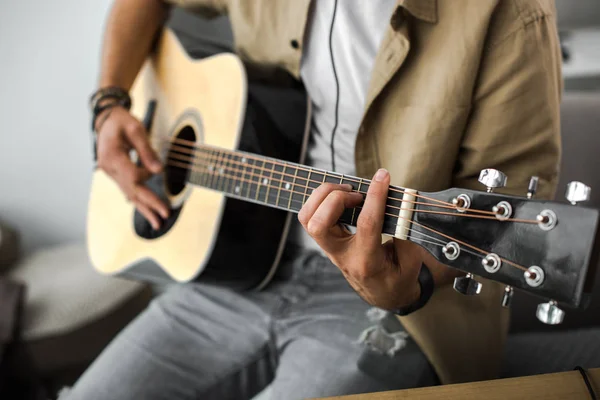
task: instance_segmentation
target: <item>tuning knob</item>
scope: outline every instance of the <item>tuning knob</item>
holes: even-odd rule
[[[530,199],[534,196],[537,191],[539,181],[539,177],[537,176],[531,176],[528,188],[527,198]]]
[[[568,183],[565,195],[566,199],[574,205],[579,202],[583,202],[589,200],[591,191],[591,188],[583,183],[581,182],[576,181]]]
[[[480,294],[482,288],[482,284],[473,278],[473,275],[469,273],[464,277],[459,277],[455,278],[453,288],[458,292],[464,295],[472,296]]]
[[[557,302],[553,300],[549,301],[551,302],[539,304],[537,309],[536,316],[542,323],[550,325],[557,325],[562,323],[564,318],[565,312],[557,306]]]
[[[485,169],[480,172],[479,182],[486,186],[488,192],[492,192],[494,189],[504,187],[506,186],[507,178],[505,174],[500,171],[493,169]]]
[[[512,302],[513,295],[514,291],[512,287],[510,286],[506,286],[503,294],[502,301],[501,303],[503,308],[509,308]]]

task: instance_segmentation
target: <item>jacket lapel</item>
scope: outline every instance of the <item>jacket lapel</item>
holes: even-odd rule
[[[387,29],[383,39],[373,67],[365,104],[365,114],[369,109],[374,100],[381,92],[385,86],[399,69],[405,60],[410,50],[410,42],[407,24],[404,20],[396,30],[391,25]],[[394,14],[393,19],[399,19],[402,14],[399,7]]]

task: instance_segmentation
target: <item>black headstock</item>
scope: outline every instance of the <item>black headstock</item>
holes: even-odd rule
[[[450,189],[435,193],[419,193],[422,197],[415,206],[409,239],[429,250],[440,262],[468,273],[467,279],[458,280],[454,288],[464,293],[475,294],[479,289],[478,283],[468,279],[477,276],[504,283],[511,288],[507,290],[507,300],[512,294],[513,287],[552,301],[547,307],[555,306],[555,301],[574,308],[585,306],[583,298],[587,281],[591,282],[596,268],[598,255],[593,250],[598,247],[599,233],[599,210],[565,203],[462,189]],[[585,186],[571,186],[571,199],[582,201]],[[461,211],[441,208],[442,204],[453,204]]]

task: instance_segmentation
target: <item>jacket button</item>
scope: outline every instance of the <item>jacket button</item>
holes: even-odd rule
[[[291,40],[290,45],[291,43],[292,48],[297,49],[300,47],[299,44],[299,43],[296,39],[292,39],[294,40]]]

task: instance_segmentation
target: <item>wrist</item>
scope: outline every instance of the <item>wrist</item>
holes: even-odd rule
[[[118,104],[109,104],[100,111],[96,116],[93,129],[96,134],[100,132],[104,124],[110,117],[113,112],[118,108],[123,108]]]
[[[395,314],[402,316],[408,315],[422,308],[427,304],[433,293],[435,286],[433,276],[427,266],[423,263],[419,272],[418,280],[414,286],[414,294],[411,296],[412,302],[405,306],[392,310]]]
[[[129,110],[131,106],[131,99],[127,91],[119,87],[103,87],[93,93],[90,98],[89,103],[92,113],[92,122],[91,127],[92,131],[97,133],[108,116],[115,107],[121,107],[127,110]]]

